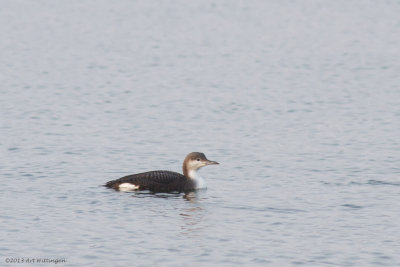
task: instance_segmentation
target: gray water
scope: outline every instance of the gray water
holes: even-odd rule
[[[42,266],[56,263],[21,263],[25,259],[64,259],[57,266],[367,266],[400,266],[400,3],[395,1],[127,1],[88,0],[84,1],[23,1],[1,0],[0,19],[0,211],[0,266]],[[180,171],[185,154],[198,150],[222,164],[201,169],[201,174],[208,182],[208,190],[189,195],[177,194],[122,193],[102,187],[105,182],[133,173],[158,169]],[[19,263],[6,263],[15,258]]]

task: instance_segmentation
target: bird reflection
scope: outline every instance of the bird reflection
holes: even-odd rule
[[[184,193],[155,193],[148,191],[141,191],[139,192],[135,192],[131,197],[138,198],[156,198],[173,199],[177,199],[182,198],[184,201],[181,206],[177,211],[182,221],[180,234],[184,236],[194,237],[202,235],[203,231],[205,231],[205,227],[203,221],[206,213],[203,207],[202,209],[202,202],[198,201],[206,198],[200,198],[202,191],[197,191]],[[159,207],[155,210],[159,214],[160,212]],[[174,207],[180,207],[178,205]]]
[[[181,217],[183,222],[181,226],[181,234],[185,236],[189,236],[191,237],[196,236],[200,236],[205,228],[202,222],[204,218],[205,214],[205,210],[200,205],[198,202],[199,197],[198,192],[192,192],[184,195],[183,198],[188,201],[190,206],[182,209],[181,213],[179,214]]]
[[[182,196],[182,193],[178,192],[160,193],[156,193],[149,191],[136,191],[138,192],[134,192],[131,196],[135,198],[178,198]],[[123,192],[126,193],[132,193],[130,192]],[[186,193],[183,197],[185,198]]]
[[[192,203],[196,203],[197,201],[197,197],[196,192],[188,192],[190,193],[185,193],[183,197],[186,200]]]
[[[132,197],[139,198],[144,198],[148,197],[157,198],[178,198],[182,196],[183,199],[192,203],[196,203],[198,198],[198,194],[195,191],[183,193],[178,192],[160,193],[156,193],[149,191],[138,191],[133,194],[132,193]]]

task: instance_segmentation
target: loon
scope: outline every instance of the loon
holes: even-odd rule
[[[183,163],[183,175],[179,173],[175,172],[162,170],[152,171],[130,175],[114,180],[107,182],[104,186],[120,191],[148,190],[154,192],[171,192],[175,191],[182,192],[189,192],[198,189],[202,189],[206,188],[205,181],[196,173],[199,169],[205,166],[219,164],[218,162],[208,160],[203,152],[193,152],[187,155]]]

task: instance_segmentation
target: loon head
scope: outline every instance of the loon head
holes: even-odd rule
[[[183,163],[183,174],[187,177],[192,179],[196,179],[196,174],[199,169],[205,166],[209,165],[213,165],[220,164],[217,162],[208,160],[204,154],[205,153],[197,152],[193,152],[189,154],[188,154],[185,159]]]

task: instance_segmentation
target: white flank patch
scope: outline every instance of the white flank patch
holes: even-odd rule
[[[123,183],[119,185],[119,190],[122,191],[131,191],[139,189],[139,186],[129,183]]]

